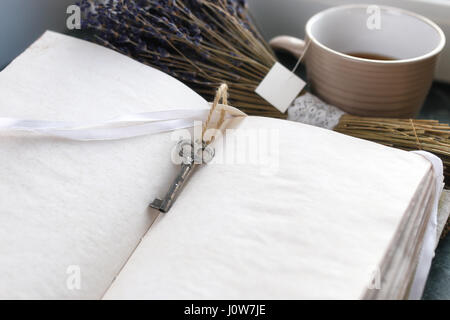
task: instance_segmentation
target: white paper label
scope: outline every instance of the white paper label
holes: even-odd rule
[[[285,113],[287,109],[295,98],[296,98],[306,84],[303,80],[281,64],[276,62],[258,86],[255,91],[259,95],[279,110],[280,112]]]

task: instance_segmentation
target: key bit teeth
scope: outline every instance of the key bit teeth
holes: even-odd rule
[[[153,202],[150,205],[151,208],[159,210],[161,209],[162,203],[163,201],[161,199],[157,198],[155,198]]]

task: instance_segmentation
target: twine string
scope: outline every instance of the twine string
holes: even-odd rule
[[[226,111],[222,109],[220,112],[218,121],[213,125],[212,119],[215,112],[220,102],[224,105],[228,105],[228,86],[224,83],[217,89],[215,97],[211,108],[207,118],[202,128],[202,137],[206,144],[209,144],[213,142],[216,136],[214,132],[206,142],[205,138],[205,134],[208,129],[219,129],[225,121]]]
[[[308,40],[302,53],[298,59],[295,65],[291,71],[293,74],[297,70],[300,64],[307,52],[309,48],[311,41],[312,40]]]

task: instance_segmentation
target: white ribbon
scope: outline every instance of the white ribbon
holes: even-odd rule
[[[209,109],[183,109],[177,110],[162,111],[139,113],[124,115],[107,121],[90,123],[84,122],[56,121],[27,120],[15,118],[10,118],[0,117],[0,131],[12,132],[16,131],[23,132],[35,133],[48,136],[52,136],[74,140],[83,141],[106,140],[116,140],[176,130],[194,126],[194,121],[200,121],[205,119],[209,113]]]

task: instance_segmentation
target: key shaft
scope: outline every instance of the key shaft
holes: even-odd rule
[[[197,165],[193,162],[188,164],[182,164],[180,172],[170,186],[168,191],[163,199],[156,199],[150,206],[166,214],[170,209],[178,196],[184,185],[187,180]]]

